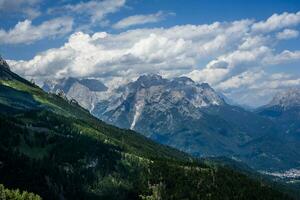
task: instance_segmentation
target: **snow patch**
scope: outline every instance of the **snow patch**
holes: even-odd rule
[[[132,123],[131,124],[130,129],[133,130],[136,124],[136,123],[141,115],[143,108],[145,104],[143,100],[139,101],[138,101],[135,106],[135,112]]]
[[[261,171],[261,173],[277,177],[282,178],[299,178],[300,176],[300,169],[289,169],[289,170],[281,172],[273,172]]]

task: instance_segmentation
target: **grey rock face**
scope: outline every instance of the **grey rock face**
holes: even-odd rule
[[[49,80],[44,82],[43,88],[45,91],[55,93],[60,90],[63,91],[68,99],[73,99],[77,101],[81,106],[89,110],[92,110],[95,104],[102,99],[105,94],[107,90],[107,88],[103,83],[98,80],[94,79],[80,79],[69,77],[70,78],[66,78],[58,80]]]
[[[144,118],[157,119],[162,115],[166,115],[164,119],[168,125],[169,129],[173,129],[172,126],[178,118],[190,118],[197,121],[201,116],[200,108],[224,105],[225,103],[221,97],[207,84],[198,84],[186,77],[182,77],[169,80],[157,75],[150,74],[139,77],[136,81],[121,87],[116,91],[118,94],[111,98],[110,102],[104,101],[98,103],[93,111],[94,114],[100,118],[110,123],[118,125],[125,128],[135,129],[136,126],[138,126],[140,119]],[[175,120],[174,117],[175,113],[179,115]]]

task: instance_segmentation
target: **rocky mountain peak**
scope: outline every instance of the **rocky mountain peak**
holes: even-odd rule
[[[144,119],[151,119],[148,123],[166,123],[166,127],[172,129],[178,125],[178,121],[191,119],[198,120],[201,116],[202,109],[212,106],[221,106],[225,104],[224,100],[207,84],[199,84],[187,77],[180,77],[171,79],[167,79],[155,74],[141,75],[137,80],[122,86],[107,100],[98,102],[95,107],[92,113],[104,121],[126,128],[137,130],[142,127],[145,122]]]
[[[0,54],[0,66],[6,68],[6,69],[10,69],[8,64],[7,63],[1,56]]]
[[[300,88],[290,88],[290,89],[277,93],[268,105],[269,106],[280,106],[284,108],[287,108],[295,106],[300,106]]]
[[[133,82],[135,86],[149,87],[155,85],[161,84],[166,81],[164,80],[166,79],[161,78],[163,77],[157,74],[143,74],[145,75],[141,75],[135,82]]]
[[[149,75],[143,75],[135,81],[125,86],[126,90],[124,91],[132,91],[128,93],[126,95],[130,94],[135,95],[134,93],[139,94],[139,100],[140,98],[141,90],[144,97],[148,99],[157,99],[158,97],[168,99],[179,101],[183,100],[192,103],[196,108],[204,107],[212,105],[221,105],[225,103],[223,99],[208,85],[210,84],[204,83],[198,84],[191,79],[187,77],[179,77],[171,79],[162,78],[160,75],[151,74]]]
[[[185,76],[181,77],[177,77],[172,79],[171,82],[173,82],[174,85],[195,85],[196,83],[191,79],[187,77],[183,77]]]
[[[200,85],[202,88],[206,88],[207,90],[207,88],[212,89],[208,83],[201,83]]]

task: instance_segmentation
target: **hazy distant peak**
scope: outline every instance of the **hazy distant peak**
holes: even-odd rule
[[[291,88],[284,91],[277,93],[268,105],[272,106],[275,105],[277,105],[286,108],[294,106],[296,106],[300,105],[300,88]]]
[[[48,80],[44,82],[43,88],[45,91],[56,92],[57,89],[60,89],[67,93],[75,83],[78,83],[86,87],[91,91],[95,92],[106,91],[107,89],[107,87],[100,81],[96,79],[92,79],[88,78],[81,79],[72,77],[66,77],[68,78],[64,78],[56,80]]]

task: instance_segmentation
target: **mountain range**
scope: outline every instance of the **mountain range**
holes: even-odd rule
[[[33,83],[22,78],[12,72],[1,62],[0,69],[0,182],[6,186],[0,185],[0,194],[4,199],[8,194],[11,198],[26,199],[139,199],[291,199],[279,186],[259,177],[250,177],[236,170],[209,162],[200,161],[181,151],[154,142],[134,131],[122,129],[107,124],[94,117],[76,101],[69,100],[60,94],[47,93]]]
[[[197,157],[206,157],[225,156],[245,163],[256,170],[267,171],[283,171],[298,168],[300,160],[299,119],[299,108],[300,90],[295,88],[275,96],[269,104],[252,111],[234,105],[228,104],[223,95],[217,92],[206,83],[197,83],[186,77],[167,79],[155,74],[141,75],[137,80],[121,86],[110,92],[105,91],[95,92],[83,84],[74,84],[67,90],[63,89],[62,80],[50,88],[62,88],[70,99],[74,98],[81,105],[90,110],[93,115],[106,122],[119,127],[138,131],[147,137],[166,145],[174,147]],[[55,89],[50,91],[55,93]]]

